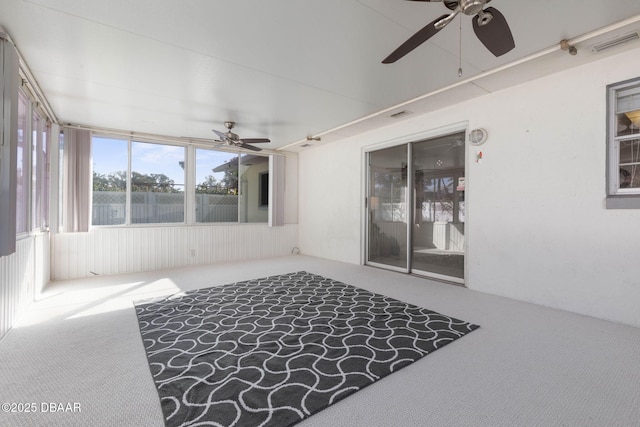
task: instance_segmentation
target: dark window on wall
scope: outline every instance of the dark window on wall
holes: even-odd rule
[[[261,173],[259,176],[260,193],[259,194],[259,207],[268,207],[269,203],[269,173]]]
[[[608,86],[608,127],[607,154],[608,158],[607,191],[607,208],[640,208],[640,78],[615,84]]]

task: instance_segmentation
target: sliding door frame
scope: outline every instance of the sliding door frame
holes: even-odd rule
[[[424,131],[410,134],[400,137],[385,140],[363,147],[361,156],[362,160],[361,201],[362,199],[361,233],[361,265],[367,265],[405,273],[412,273],[413,232],[412,227],[415,213],[413,207],[415,200],[414,190],[415,186],[413,178],[412,143],[436,138],[459,132],[467,133],[470,124],[466,121]],[[407,264],[405,269],[374,262],[369,262],[369,230],[370,220],[368,203],[369,199],[370,161],[370,153],[377,151],[407,144],[407,154],[408,158],[407,165],[407,216]],[[452,281],[448,276],[437,277],[433,275],[425,276],[419,269],[416,274],[434,279]],[[469,162],[470,152],[465,146],[465,171]],[[465,249],[467,246],[468,235],[465,231]],[[465,256],[465,282],[467,273],[466,265],[467,261]]]
[[[405,189],[405,203],[410,204],[412,187],[409,183],[413,172],[413,166],[409,160],[411,157],[411,143],[400,143],[381,148],[374,150],[369,150],[364,153],[365,165],[364,173],[365,175],[364,182],[365,192],[364,198],[365,202],[364,237],[364,256],[363,265],[368,265],[404,273],[410,273],[412,252],[408,250],[412,245],[411,239],[412,235],[411,227],[413,215],[410,209],[407,209],[407,214],[406,218],[407,224],[406,236],[407,240],[407,257],[405,267],[401,267],[369,261],[371,255],[369,251],[370,246],[369,241],[369,229],[371,222],[371,217],[369,214],[370,183],[372,178],[371,173],[371,154],[376,151],[401,146],[407,144],[407,186]]]

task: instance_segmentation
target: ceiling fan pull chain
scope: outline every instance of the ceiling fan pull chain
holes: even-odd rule
[[[463,73],[462,66],[462,15],[460,15],[459,22],[459,60],[458,77],[462,77]]]

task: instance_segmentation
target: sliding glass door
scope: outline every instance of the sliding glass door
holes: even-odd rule
[[[464,232],[465,210],[465,167],[464,132],[407,144],[369,153],[367,208],[367,263],[373,265],[422,275],[463,284],[465,243]]]
[[[408,272],[408,236],[409,212],[407,208],[408,196],[408,161],[407,146],[403,145],[369,153],[368,224],[368,263],[375,265],[387,266],[392,269]]]
[[[414,198],[414,213],[412,247],[412,272],[462,283],[464,278],[464,250],[465,246],[464,231],[465,209],[464,195],[465,191],[464,168],[464,133],[420,142],[413,144]]]

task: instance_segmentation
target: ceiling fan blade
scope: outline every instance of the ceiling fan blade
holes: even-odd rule
[[[268,139],[266,138],[242,138],[239,140],[243,143],[255,144],[258,143],[268,143],[272,142]]]
[[[211,130],[219,137],[221,141],[225,141],[229,139],[228,138],[227,135],[214,129]]]
[[[381,62],[384,64],[394,63],[395,62],[403,57],[419,46],[433,36],[440,30],[435,27],[435,23],[436,23],[449,16],[450,15],[443,15],[441,16],[425,26],[406,41],[386,58]]]
[[[238,143],[236,145],[242,148],[254,151],[263,151],[259,148],[242,142]]]
[[[473,17],[473,28],[475,33],[478,38],[492,54],[497,57],[502,55],[512,50],[516,46],[508,24],[504,16],[496,9],[492,7],[487,7],[483,13],[492,15],[492,19],[484,25],[480,25],[481,13]]]

